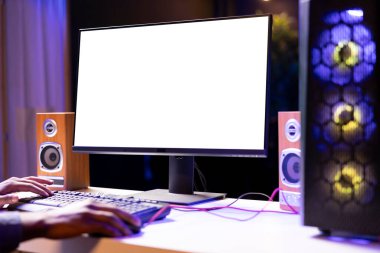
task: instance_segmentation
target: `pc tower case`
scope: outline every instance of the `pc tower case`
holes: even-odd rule
[[[368,235],[376,237],[380,235],[380,154],[379,150],[380,142],[379,136],[380,126],[380,91],[378,55],[379,31],[378,3],[374,0],[347,1],[335,0],[316,0],[308,1],[302,0],[300,4],[300,100],[302,116],[303,187],[303,224],[310,226],[315,226],[326,232],[344,232],[349,234]]]

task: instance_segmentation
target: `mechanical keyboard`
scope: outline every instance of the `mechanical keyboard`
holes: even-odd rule
[[[170,208],[164,203],[151,200],[142,200],[129,196],[125,196],[101,193],[93,193],[74,191],[53,191],[54,195],[49,197],[33,197],[20,199],[18,203],[11,206],[11,209],[26,211],[36,211],[60,208],[79,201],[90,199],[96,202],[106,203],[117,207],[140,218],[143,224],[149,221],[151,217],[157,213],[162,208],[166,207],[165,211],[163,211],[156,219],[164,219],[170,212]]]

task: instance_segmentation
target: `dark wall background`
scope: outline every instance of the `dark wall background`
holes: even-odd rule
[[[206,178],[208,191],[217,192],[226,192],[231,197],[236,197],[241,194],[250,191],[258,191],[270,194],[278,185],[278,160],[277,111],[298,110],[298,45],[297,34],[298,0],[273,0],[268,2],[259,0],[137,0],[70,0],[70,18],[72,62],[73,108],[75,108],[78,41],[78,29],[85,28],[135,24],[173,21],[253,14],[258,13],[275,13],[274,20],[272,51],[270,127],[269,132],[269,157],[264,159],[242,158],[196,157],[196,163]],[[95,186],[128,189],[144,190],[168,187],[168,158],[160,156],[90,155],[91,185]],[[196,184],[199,190],[204,190],[197,174],[196,172]]]

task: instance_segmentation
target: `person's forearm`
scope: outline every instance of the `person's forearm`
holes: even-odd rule
[[[21,240],[22,228],[19,213],[15,212],[1,211],[0,214],[0,252],[9,252],[17,248],[18,245]]]
[[[31,239],[38,237],[45,237],[46,235],[46,228],[45,217],[44,213],[21,213],[20,215],[22,226],[22,241],[28,240]]]

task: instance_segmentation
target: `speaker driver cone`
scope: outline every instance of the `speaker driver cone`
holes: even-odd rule
[[[300,151],[301,150],[297,149],[290,148],[288,149],[283,150],[281,158],[281,174],[282,182],[286,185],[292,187],[297,187],[300,180],[301,167],[301,160]]]
[[[60,170],[62,166],[62,154],[61,147],[59,144],[55,143],[43,143],[40,147],[40,157],[39,155],[41,169],[49,171],[56,170]]]

